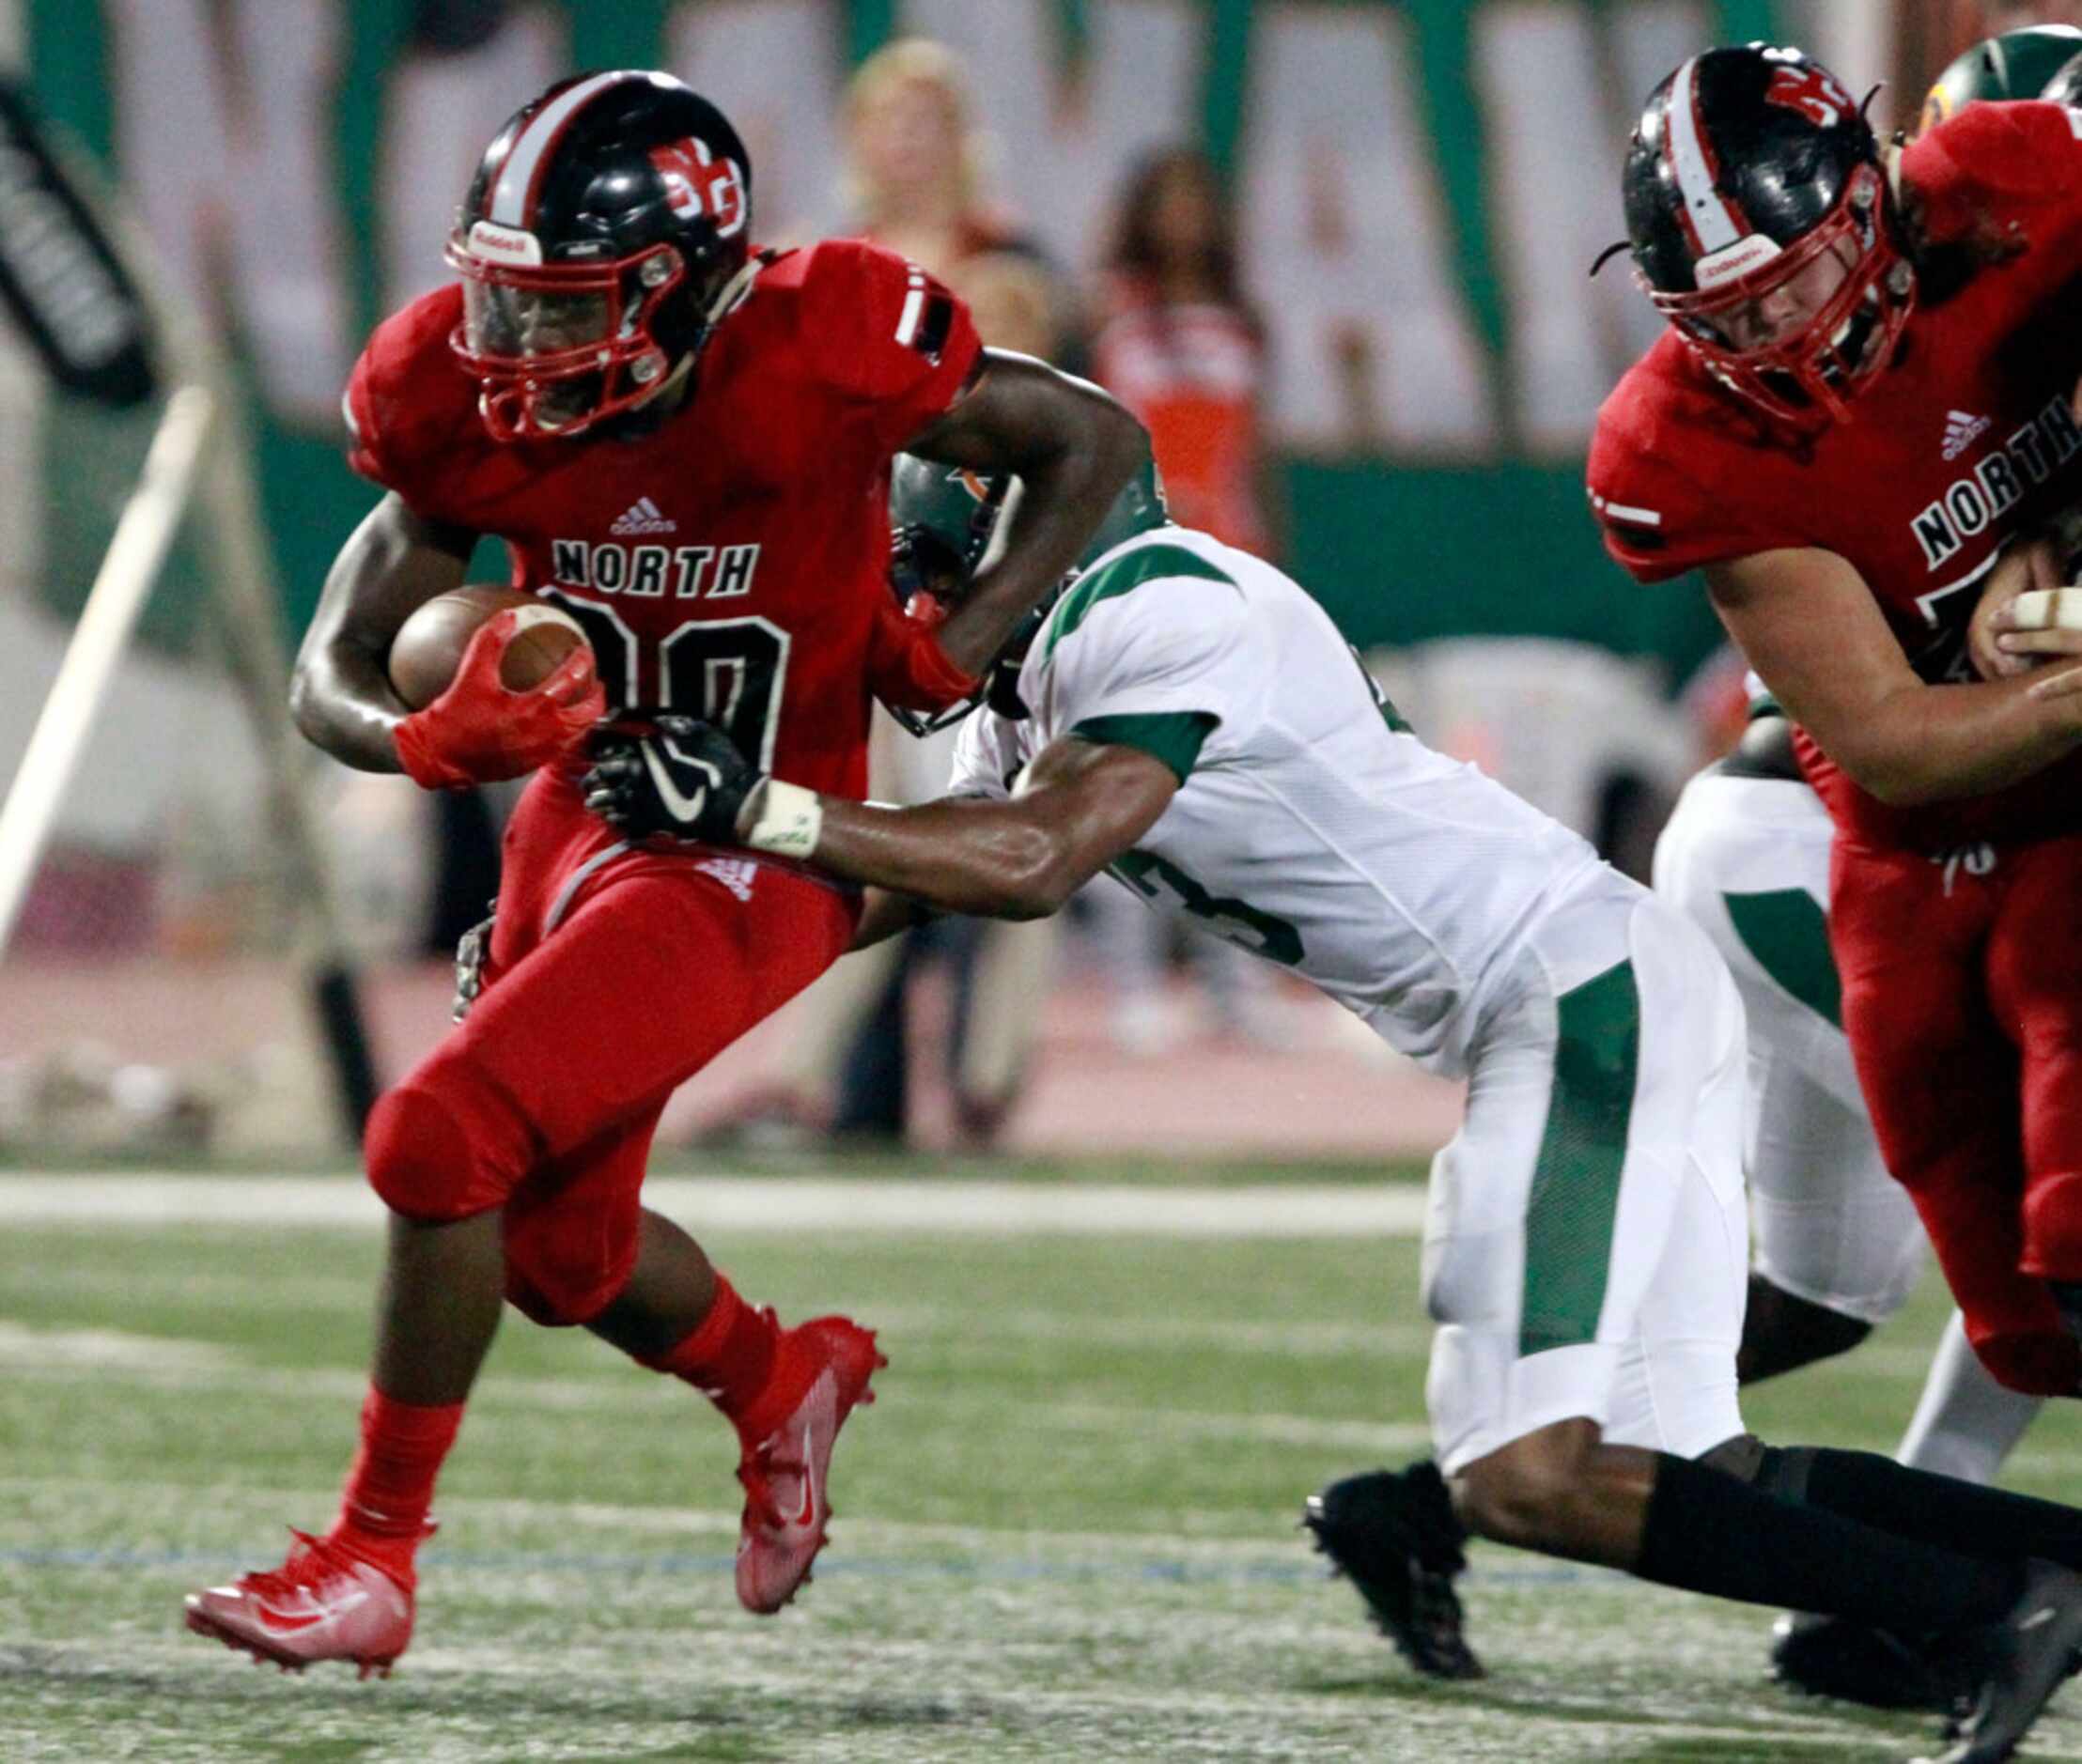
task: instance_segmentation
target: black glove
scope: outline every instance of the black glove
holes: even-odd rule
[[[686,841],[726,845],[738,843],[737,822],[744,802],[764,779],[720,729],[689,716],[657,716],[652,733],[643,735],[609,731],[593,738],[593,765],[581,781],[586,806],[635,839],[661,834]]]

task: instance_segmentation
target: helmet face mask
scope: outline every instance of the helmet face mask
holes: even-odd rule
[[[446,247],[445,259],[463,278],[463,316],[450,341],[459,364],[478,385],[480,412],[491,436],[503,441],[574,437],[651,400],[699,350],[730,289],[748,277],[751,175],[742,142],[715,106],[664,74],[621,70],[562,81],[518,112],[486,150]]]
[[[1879,147],[1861,111],[1835,77],[1796,50],[1754,44],[1706,52],[1686,61],[1652,93],[1629,148],[1622,185],[1637,280],[1701,365],[1739,398],[1777,419],[1803,427],[1849,416],[1852,399],[1893,361],[1916,301],[1915,269],[1902,250]]]
[[[1876,167],[1859,167],[1831,215],[1785,250],[1752,234],[1764,250],[1755,267],[1717,281],[1701,262],[1698,289],[1680,292],[1659,290],[1639,276],[1644,291],[1711,373],[1744,398],[1785,421],[1811,420],[1819,413],[1839,421],[1848,416],[1850,401],[1890,360],[1914,307],[1914,276],[1889,240],[1881,214],[1881,175]],[[1838,286],[1801,317],[1760,342],[1746,342],[1739,318],[1831,258],[1844,269]]]
[[[572,436],[652,396],[669,376],[669,356],[653,329],[661,308],[687,280],[684,263],[675,249],[661,244],[623,258],[586,263],[531,266],[504,265],[473,252],[464,236],[451,240],[445,257],[462,275],[465,317],[450,341],[458,358],[480,387],[480,410],[492,436],[502,441]]]

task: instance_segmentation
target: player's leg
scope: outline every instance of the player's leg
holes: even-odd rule
[[[851,930],[850,905],[823,886],[769,866],[723,882],[697,869],[635,865],[589,897],[557,936],[573,967],[619,976],[626,996],[643,998],[645,1053],[634,1057],[611,1038],[583,1058],[592,1091],[612,1096],[653,1081],[642,1114],[552,1158],[515,1196],[505,1216],[510,1295],[540,1322],[586,1324],[646,1366],[702,1391],[738,1430],[747,1499],[738,1569],[738,1595],[749,1609],[769,1614],[794,1596],[824,1541],[830,1512],[825,1488],[835,1435],[882,1362],[871,1332],[842,1317],[819,1317],[784,1330],[770,1308],[754,1308],[680,1228],[640,1206],[639,1192],[656,1112],[676,1084],[807,984],[841,951]],[[645,986],[646,955],[628,948],[632,929],[651,937],[661,921],[678,925],[667,984]],[[552,1011],[541,1022],[568,1022]]]
[[[1518,1257],[1484,1246],[1484,1258],[1519,1269],[1515,1331],[1453,1323],[1449,1308],[1430,1386],[1456,1501],[1470,1529],[1498,1540],[1614,1567],[1686,1589],[1936,1632],[1985,1626],[1992,1641],[1976,1740],[2021,1731],[2064,1674],[2069,1650],[2082,1635],[2082,1575],[2033,1556],[2082,1548],[2082,1512],[1967,1488],[1855,1453],[1767,1450],[1742,1431],[1732,1372],[1746,1257],[1739,1169],[1740,1027],[1732,987],[1695,933],[1657,905],[1633,914],[1628,964],[1573,989],[1556,988],[1554,1029],[1521,1013],[1516,1034],[1484,1051],[1476,1077],[1497,1058],[1530,1076],[1538,1042],[1551,1036],[1553,1077]],[[1463,1254],[1457,1275],[1464,1291],[1496,1292]],[[1584,1276],[1602,1248],[1602,1280]]]
[[[1996,854],[1995,880],[1999,886],[1999,903],[1986,949],[1989,1001],[2020,1059],[2024,1180],[2022,1268],[2046,1281],[2072,1333],[2082,1338],[2082,943],[2074,904],[2082,883],[2082,838],[2002,848]]]
[[[391,1210],[369,1386],[360,1414],[360,1436],[333,1527],[321,1538],[293,1530],[297,1544],[280,1570],[256,1573],[189,1595],[185,1617],[190,1629],[290,1668],[335,1657],[385,1672],[412,1635],[415,1551],[432,1529],[428,1517],[436,1478],[457,1436],[469,1389],[495,1332],[505,1285],[502,1207],[536,1155],[531,1132],[509,1090],[489,1078],[483,1063],[465,1046],[474,1032],[466,1026],[377,1104],[364,1138],[367,1178]]]
[[[1977,1354],[2004,1385],[2020,1391],[2068,1395],[2082,1382],[2082,1360],[2043,1280],[2020,1270],[2025,1246],[2019,1061],[1986,999],[1981,957],[1994,910],[1996,878],[1905,854],[1862,851],[1838,845],[1831,931],[1843,989],[1844,1017],[1884,1163],[1915,1201]]]
[[[1955,1310],[1945,1327],[1916,1411],[1895,1456],[1904,1464],[1969,1482],[1991,1484],[2045,1400],[2005,1389],[1982,1365],[1967,1342],[1961,1315]]]
[[[1826,917],[1833,828],[1817,796],[1798,778],[1757,777],[1716,766],[1692,780],[1656,843],[1655,890],[1703,929],[1728,966],[1747,1014],[1750,1083],[1744,1161],[1752,1199],[1754,1261],[1737,1369],[1746,1384],[1848,1351],[1903,1302],[1920,1262],[1922,1230],[1909,1199],[1880,1165],[1845,1038]]]

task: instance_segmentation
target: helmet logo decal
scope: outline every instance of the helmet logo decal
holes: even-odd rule
[[[692,137],[650,150],[649,160],[664,180],[669,203],[676,215],[688,222],[705,216],[712,222],[718,238],[732,238],[744,228],[749,216],[745,181],[740,168],[727,157],[718,162],[706,142]]]
[[[1764,94],[1765,102],[1799,112],[1819,128],[1836,127],[1856,110],[1847,92],[1826,70],[1810,63],[1778,68]]]

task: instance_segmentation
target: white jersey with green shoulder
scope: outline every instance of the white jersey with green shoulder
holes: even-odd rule
[[[1381,698],[1329,617],[1302,588],[1272,565],[1195,531],[1170,526],[1138,535],[1103,555],[1065,592],[1030,652],[1019,680],[1030,718],[1012,720],[986,708],[966,721],[956,755],[954,793],[1006,797],[1033,755],[1064,735],[1134,746],[1165,761],[1183,783],[1155,825],[1110,873],[1150,902],[1178,905],[1224,938],[1302,974],[1410,1057],[1458,1076],[1491,980],[1500,978],[1545,905],[1602,866],[1589,844],[1476,770],[1425,748]]]

